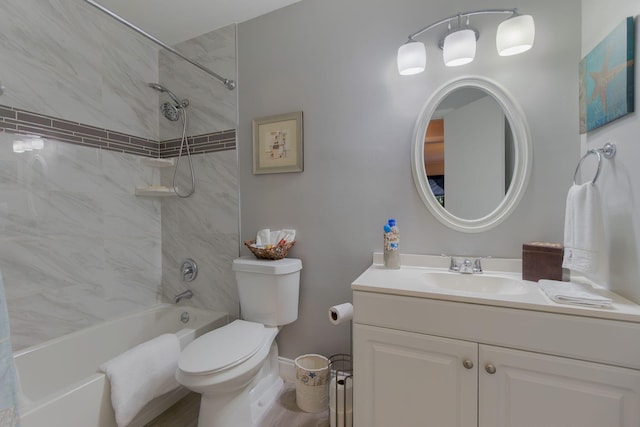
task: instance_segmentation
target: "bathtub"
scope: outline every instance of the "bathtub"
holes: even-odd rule
[[[164,333],[176,333],[183,348],[195,338],[228,322],[228,314],[187,307],[183,307],[167,304],[162,304],[146,310],[125,316],[16,352],[14,356],[21,387],[20,395],[22,427],[47,427],[58,426],[81,427],[117,427],[110,397],[110,384],[105,375],[96,371],[99,365],[132,347]],[[179,389],[159,397],[148,404],[132,422],[131,427],[140,427],[147,423],[186,395],[189,391],[181,387]],[[186,311],[189,320],[184,324],[181,318]]]

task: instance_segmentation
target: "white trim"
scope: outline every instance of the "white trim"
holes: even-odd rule
[[[441,223],[455,230],[465,232],[482,232],[494,227],[506,219],[509,214],[516,208],[523,195],[526,188],[531,170],[532,156],[531,138],[528,125],[522,110],[513,97],[499,84],[486,78],[466,76],[456,79],[440,87],[425,104],[414,127],[414,138],[412,154],[412,172],[417,191],[426,206]],[[502,202],[494,211],[481,218],[468,220],[457,217],[443,208],[432,193],[426,174],[424,162],[424,136],[429,123],[437,107],[444,98],[453,91],[463,87],[470,87],[480,89],[492,96],[502,109],[511,127],[513,133],[515,149],[515,162],[512,182]]]
[[[286,382],[290,382],[294,383],[296,380],[295,365],[293,360],[281,357],[278,357],[279,363],[279,369],[280,377]]]

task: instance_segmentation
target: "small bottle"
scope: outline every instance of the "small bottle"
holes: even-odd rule
[[[384,266],[388,269],[400,269],[399,235],[399,231],[396,224],[396,220],[392,218],[388,220],[388,223],[384,227]]]

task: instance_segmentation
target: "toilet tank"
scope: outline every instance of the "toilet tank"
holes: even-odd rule
[[[261,260],[251,257],[241,257],[233,261],[233,270],[235,274],[238,288],[242,317],[245,320],[261,323],[269,326],[276,326],[285,325],[296,320],[298,315],[300,272],[302,268],[301,260],[292,258],[286,258],[279,260]]]

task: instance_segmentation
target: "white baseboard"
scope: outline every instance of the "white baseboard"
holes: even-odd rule
[[[279,363],[279,369],[280,377],[286,382],[295,382],[296,378],[295,365],[293,360],[281,357],[278,357]]]

